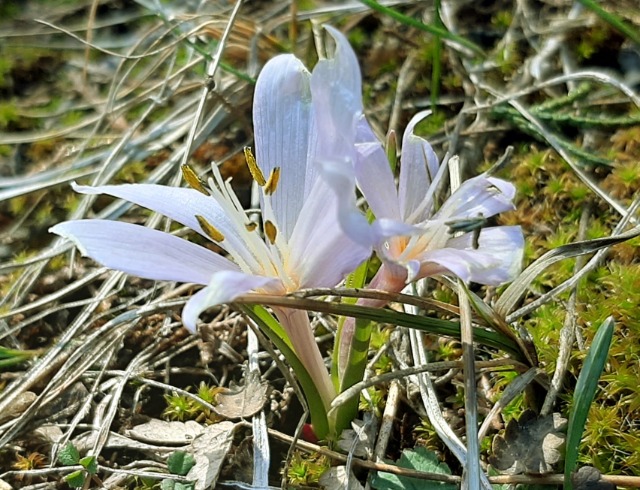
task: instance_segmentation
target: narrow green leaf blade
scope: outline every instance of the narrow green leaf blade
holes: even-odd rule
[[[598,381],[606,363],[614,329],[614,319],[610,316],[599,327],[588,353],[576,384],[573,405],[569,418],[569,423],[566,446],[566,453],[564,477],[564,489],[572,490],[571,476],[575,469],[578,458],[580,444],[590,406],[593,401],[598,385]]]
[[[640,234],[640,227],[636,227],[628,232],[613,236],[591,240],[577,242],[570,244],[561,246],[549,251],[526,268],[507,288],[496,303],[495,310],[501,317],[507,317],[515,305],[528,290],[535,278],[547,268],[556,262],[565,259],[595,252],[603,248],[611,246],[636,237]]]

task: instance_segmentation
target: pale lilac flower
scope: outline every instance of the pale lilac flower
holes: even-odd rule
[[[361,75],[355,54],[345,39],[337,43],[335,57],[315,69],[312,83],[315,101],[322,102],[324,109],[318,116],[319,124],[332,130],[333,152],[321,158],[322,176],[332,187],[340,200],[339,214],[342,227],[356,241],[373,246],[384,263],[372,287],[394,291],[400,290],[406,283],[423,277],[441,274],[453,274],[464,280],[494,285],[512,280],[520,269],[523,252],[523,237],[519,226],[483,228],[476,245],[472,233],[456,237],[450,232],[449,222],[490,217],[513,208],[514,186],[506,181],[482,175],[466,181],[441,207],[435,207],[434,194],[446,169],[440,167],[437,157],[426,140],[414,134],[414,126],[429,113],[425,112],[416,115],[406,128],[402,143],[399,180],[396,184],[383,147],[364,116],[361,94]],[[369,228],[355,207],[352,192],[356,181],[377,221]]]
[[[332,166],[333,172],[323,174],[334,187],[345,186],[355,178],[376,219],[367,236],[360,231],[353,239],[364,238],[370,240],[383,263],[368,287],[398,293],[410,282],[433,275],[455,275],[463,280],[489,285],[497,285],[513,280],[521,269],[524,245],[523,235],[520,226],[500,226],[483,228],[460,235],[454,231],[465,222],[481,221],[502,212],[514,209],[513,200],[516,191],[512,184],[483,174],[466,181],[440,206],[436,206],[436,193],[447,168],[440,166],[434,151],[425,139],[414,134],[415,125],[429,114],[425,111],[414,116],[406,128],[403,139],[398,184],[396,184],[383,147],[364,118],[360,121],[355,163],[352,173],[344,170],[339,171]],[[353,319],[347,319],[343,327],[341,346],[349,346],[356,328]],[[339,214],[345,230],[357,211],[344,203]],[[345,368],[349,350],[342,348],[339,352],[338,366],[341,374]],[[357,304],[382,307],[386,301],[362,299]]]
[[[437,208],[434,198],[446,168],[440,167],[437,157],[426,140],[414,134],[415,125],[429,113],[423,112],[415,115],[406,128],[403,139],[398,184],[396,188],[384,150],[375,137],[369,137],[357,144],[358,157],[355,166],[355,175],[359,186],[379,223],[374,233],[376,242],[374,246],[383,263],[371,287],[397,291],[407,283],[424,277],[442,274],[452,274],[464,280],[490,285],[498,285],[512,280],[519,272],[522,264],[524,241],[520,226],[505,226],[487,227],[458,236],[454,232],[466,222],[482,221],[502,212],[514,209],[513,200],[516,190],[511,183],[483,174],[466,181]]]
[[[347,144],[355,138],[356,144],[350,149],[340,148],[341,155],[348,155],[352,165],[346,165],[335,158],[322,162],[322,175],[340,198],[339,216],[342,228],[355,240],[373,246],[383,263],[368,287],[394,292],[402,290],[407,283],[429,276],[440,275],[453,275],[465,280],[490,285],[498,285],[513,279],[520,271],[523,255],[524,241],[520,226],[490,227],[460,235],[455,233],[456,223],[472,220],[483,220],[513,208],[514,186],[506,181],[482,174],[465,182],[440,207],[435,203],[436,192],[447,168],[439,165],[437,157],[426,140],[414,134],[415,125],[429,113],[425,112],[416,115],[407,126],[403,137],[399,177],[397,186],[383,147],[364,116],[361,97],[349,97],[349,113],[341,117],[344,102],[332,95],[329,83],[326,89],[327,110],[323,117],[333,122],[338,133],[348,135]],[[354,319],[346,319],[338,348],[339,378],[345,369],[355,326]],[[356,181],[376,219],[372,226],[366,226],[348,193]],[[338,50],[343,58],[356,57],[346,42]],[[361,300],[359,304],[383,306],[385,301]],[[352,80],[361,80],[359,72],[349,75]],[[358,70],[358,63],[351,63],[352,70]],[[351,93],[360,93],[360,84],[354,89]],[[328,80],[337,78],[335,72]]]
[[[106,194],[127,200],[162,214],[213,240],[228,253],[229,259],[172,235],[133,224],[103,220],[79,220],[57,224],[51,231],[74,241],[82,253],[108,267],[148,279],[192,282],[206,286],[189,300],[183,311],[184,324],[194,331],[199,313],[212,306],[229,302],[240,295],[250,292],[281,295],[303,288],[334,287],[371,253],[371,246],[353,240],[337,223],[338,208],[355,200],[354,187],[338,197],[319,176],[317,161],[330,161],[345,147],[352,155],[356,136],[338,131],[341,124],[334,123],[326,99],[331,93],[344,104],[340,117],[355,120],[360,116],[351,112],[350,99],[360,97],[360,81],[356,58],[339,56],[347,41],[340,33],[328,27],[337,44],[336,57],[318,63],[312,74],[293,55],[280,55],[266,64],[256,83],[253,114],[257,168],[252,173],[261,186],[262,223],[266,238],[261,237],[243,209],[229,183],[224,181],[215,167],[209,191],[153,185],[74,186],[76,191],[88,194]],[[310,374],[327,408],[335,393],[305,312],[280,308],[274,310],[286,331],[296,353]],[[325,84],[328,68],[342,74],[332,81],[329,93]]]

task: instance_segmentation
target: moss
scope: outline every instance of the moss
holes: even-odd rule
[[[429,117],[425,118],[418,123],[415,127],[414,133],[420,136],[428,137],[440,131],[444,128],[445,123],[447,119],[447,115],[443,111],[435,110]]]
[[[601,388],[591,408],[581,448],[581,459],[605,473],[638,474],[637,449],[640,445],[640,428],[628,422],[639,418],[640,401],[637,396],[637,381],[640,377],[640,319],[637,314],[640,301],[640,239],[617,245],[603,265],[590,272],[578,286],[578,327],[586,346],[590,345],[596,326],[611,314],[616,319],[616,329],[606,370],[601,379]],[[584,202],[593,201],[585,238],[590,239],[608,236],[619,219],[603,202],[593,199],[593,195],[557,157],[554,153],[521,146],[515,154],[512,176],[518,186],[517,210],[501,218],[512,224],[522,223],[527,239],[525,254],[528,262],[550,249],[576,240]],[[567,292],[554,301],[539,307],[523,322],[534,341],[541,365],[550,376],[553,372],[558,355],[559,335],[565,320]],[[575,259],[559,261],[545,271],[532,282],[531,290],[540,293],[550,290],[574,275]],[[601,185],[621,197],[630,198],[634,194],[628,188],[638,170],[634,162],[617,163]],[[571,388],[581,368],[585,353],[574,347],[567,386],[558,409],[567,417],[573,392]],[[630,139],[636,130],[618,131],[615,145],[636,150]],[[519,406],[509,408],[515,416],[519,414]],[[635,467],[630,463],[635,458]]]
[[[10,101],[6,102],[0,102],[0,129],[5,129],[9,128],[11,124],[17,122],[19,118],[17,107],[14,101]]]

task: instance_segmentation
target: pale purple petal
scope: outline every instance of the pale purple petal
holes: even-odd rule
[[[414,134],[414,129],[417,124],[431,113],[431,111],[423,111],[413,117],[406,128],[403,137],[398,192],[402,216],[405,220],[419,207],[427,195],[427,190],[434,180],[439,168],[439,162],[432,148],[425,139]],[[431,206],[422,206],[423,212],[428,213]],[[425,217],[424,214],[416,218],[416,222]]]
[[[472,268],[470,281],[494,285],[511,281],[516,278],[522,269],[524,253],[524,237],[520,226],[500,226],[496,227],[484,228],[480,232],[478,252],[493,258],[497,262],[488,270]],[[463,248],[474,251],[472,233],[467,233],[458,237],[452,238],[447,242],[447,247]]]
[[[78,185],[72,184],[75,191],[87,194],[105,194],[126,200],[159,213],[190,228],[208,238],[196,219],[196,215],[201,215],[224,235],[225,240],[217,244],[228,251],[238,255],[250,263],[253,261],[242,236],[243,231],[238,228],[245,225],[233,222],[214,198],[203,194],[193,189],[149,184],[136,184],[108,185],[92,187]]]
[[[251,275],[236,271],[223,271],[215,274],[210,278],[209,285],[191,297],[183,309],[182,316],[184,325],[191,331],[195,331],[198,317],[205,310],[214,306],[230,302],[242,294],[259,289],[268,293],[283,294],[284,290],[280,279]]]
[[[84,256],[90,257],[104,266],[133,275],[148,279],[208,284],[212,276],[219,271],[235,271],[239,268],[227,259],[211,251],[182,239],[160,231],[133,224],[106,220],[78,220],[64,222],[53,226],[50,231],[73,241]]]
[[[336,157],[354,159],[354,145],[358,124],[362,115],[361,76],[357,59],[348,41],[342,33],[329,26],[324,26],[335,41],[335,50],[332,57],[318,61],[312,73],[311,80],[311,87],[313,103],[316,113],[319,143],[318,157],[322,159],[335,159]]]
[[[253,109],[254,131],[257,162],[267,179],[273,167],[281,167],[281,173],[278,188],[272,198],[272,207],[281,232],[289,239],[305,197],[315,179],[315,167],[310,163],[314,161],[317,147],[317,133],[310,89],[310,75],[300,60],[291,55],[281,55],[274,58],[267,63],[260,74],[256,86]]]
[[[502,212],[516,209],[512,201],[515,195],[515,187],[510,183],[500,179],[489,177],[483,174],[464,182],[446,201],[433,218],[442,220],[453,219],[475,218],[481,215],[486,218]]]
[[[420,234],[424,232],[424,228],[416,226],[399,221],[384,218],[382,219],[377,219],[371,224],[378,242],[388,238],[400,236],[408,236]]]
[[[470,233],[449,240],[446,248],[426,252],[420,258],[422,265],[417,278],[441,274],[452,273],[463,280],[496,286],[514,279],[521,270],[522,264],[524,241],[520,227],[498,227],[482,229],[479,239],[479,249],[474,249],[472,245],[472,234]]]
[[[343,187],[333,192],[324,180],[319,179],[308,197],[293,234],[290,244],[290,269],[298,274],[298,283],[301,288],[310,287],[334,287],[371,254],[372,236],[371,229],[365,218],[355,207],[355,197],[353,181],[344,176],[338,176],[340,170],[348,171],[348,166],[336,164],[332,166],[334,172],[327,172],[323,164],[322,178],[340,182]]]
[[[360,188],[376,218],[401,219],[398,197],[394,178],[384,149],[378,141],[355,144],[357,153],[354,169],[359,188]]]
[[[374,232],[374,229],[367,221],[356,205],[355,190],[355,175],[353,167],[346,162],[336,161],[318,161],[321,179],[326,185],[318,185],[313,194],[308,197],[307,212],[305,219],[301,219],[297,225],[295,237],[297,241],[308,242],[307,236],[315,229],[315,222],[316,216],[322,219],[328,220],[327,226],[332,226],[336,231],[348,235],[351,240],[369,249],[380,239]],[[332,209],[331,213],[323,212],[323,208],[327,210]]]

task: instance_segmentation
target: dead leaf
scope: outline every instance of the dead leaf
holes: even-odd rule
[[[351,424],[353,429],[347,429],[343,431],[337,444],[339,448],[348,453],[352,452],[354,456],[368,458],[372,455],[373,445],[375,442],[375,436],[376,426],[373,424],[366,424],[361,420],[354,420]]]
[[[216,403],[214,407],[216,413],[221,416],[230,419],[247,418],[252,416],[259,412],[266,402],[269,389],[269,386],[266,382],[262,382],[258,376],[252,375],[248,375],[247,380],[244,386],[238,390],[222,389],[216,396]]]
[[[5,412],[0,414],[0,424],[8,420],[14,419],[18,417],[34,402],[37,397],[35,393],[28,391],[20,394],[11,405],[10,404]]]
[[[338,466],[330,469],[321,476],[318,483],[324,488],[335,490],[364,490],[364,488],[351,471],[350,478],[347,478],[346,467],[344,466]]]
[[[231,446],[236,425],[229,421],[223,421],[219,423],[204,427],[203,431],[192,442],[189,451],[194,456],[196,463],[187,475],[187,478],[195,481],[195,490],[204,490],[215,486],[223,462]]]
[[[589,466],[582,466],[577,472],[572,475],[572,482],[575,490],[614,490],[617,488],[613,483],[602,480],[602,475],[596,468]]]
[[[145,423],[138,425],[127,431],[127,435],[132,438],[146,443],[170,445],[184,445],[189,444],[194,440],[196,436],[202,433],[203,427],[198,423],[194,421],[181,422],[177,421],[166,421],[153,419]]]
[[[540,417],[530,410],[526,410],[518,420],[512,419],[508,424],[503,435],[496,436],[493,441],[492,454],[489,458],[489,462],[497,469],[508,474],[518,474],[522,473],[535,474],[545,474],[554,471],[553,466],[560,462],[563,456],[560,448],[564,443],[566,435],[562,432],[566,427],[568,421],[555,412],[550,416]]]

